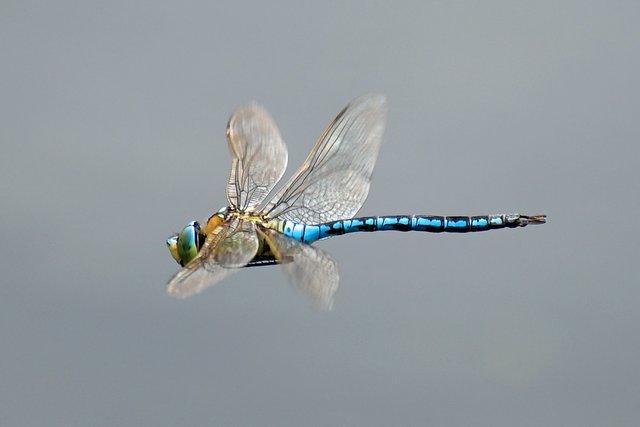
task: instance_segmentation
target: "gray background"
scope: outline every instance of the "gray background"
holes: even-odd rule
[[[249,2],[245,3],[121,1],[103,2],[4,1],[0,5],[0,219],[0,417],[2,426],[350,425],[531,426],[633,426],[640,416],[640,284],[638,280],[640,8],[636,1],[442,2]],[[165,295],[165,282],[178,269],[163,240],[192,219],[203,219],[226,203],[223,191],[230,164],[224,134],[227,117],[237,106],[255,98],[270,109],[291,151],[288,175],[300,164],[327,123],[351,98],[370,91],[387,94],[390,109],[386,137],[363,214],[473,214],[501,212],[548,213],[548,225],[472,235],[382,233],[350,235],[318,244],[341,264],[341,284],[332,313],[321,312],[288,284],[278,268],[249,268],[195,298],[179,302]]]

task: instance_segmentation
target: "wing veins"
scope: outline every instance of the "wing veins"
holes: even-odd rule
[[[322,166],[333,149],[337,144],[343,141],[345,135],[353,126],[358,116],[345,116],[345,112],[349,109],[345,107],[332,122],[323,133],[318,141],[323,141],[309,157],[303,166],[307,165],[309,166],[299,171],[305,173],[297,173],[294,179],[284,192],[282,196],[269,212],[284,201],[288,206],[279,213],[279,216],[298,208],[295,204],[304,193],[305,189],[314,182],[307,183],[314,170],[319,170],[318,165]],[[337,133],[337,136],[333,136]]]

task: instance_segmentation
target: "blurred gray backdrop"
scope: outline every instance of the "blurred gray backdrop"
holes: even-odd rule
[[[640,5],[635,1],[333,2],[3,1],[0,5],[0,272],[0,417],[2,426],[257,426],[349,425],[356,426],[636,426],[640,415],[639,230]],[[265,105],[276,119],[290,152],[288,176],[302,161],[328,122],[351,98],[370,92],[387,94],[389,107],[387,131],[364,214],[475,214],[504,212],[547,213],[550,221],[544,226],[469,235],[381,233],[344,236],[318,244],[340,263],[341,284],[332,313],[321,312],[289,285],[277,267],[247,269],[193,299],[176,301],[165,294],[165,283],[178,269],[163,240],[192,219],[203,219],[227,203],[223,192],[230,162],[225,139],[226,120],[237,106],[254,99]]]

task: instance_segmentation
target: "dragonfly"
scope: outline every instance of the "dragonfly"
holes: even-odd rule
[[[387,105],[383,95],[364,95],[352,101],[332,120],[296,173],[267,200],[284,173],[287,165],[288,152],[275,122],[266,110],[255,102],[240,108],[229,119],[226,135],[231,158],[231,169],[226,187],[227,206],[212,214],[204,224],[192,220],[178,233],[168,238],[166,242],[173,257],[183,268],[170,279],[166,289],[170,295],[181,298],[197,294],[245,267],[279,264],[294,284],[308,295],[321,307],[330,309],[339,283],[338,265],[327,253],[312,245],[316,241],[353,232],[372,232],[385,230],[465,233],[507,228],[516,228],[546,222],[546,215],[497,214],[474,216],[401,215],[356,217],[369,192],[372,175],[385,130]]]

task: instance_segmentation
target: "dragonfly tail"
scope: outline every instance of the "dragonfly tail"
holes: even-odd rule
[[[525,226],[531,224],[542,224],[546,223],[546,214],[540,214],[536,215],[533,215],[529,216],[525,215],[520,215],[518,222],[519,227],[520,226]]]

